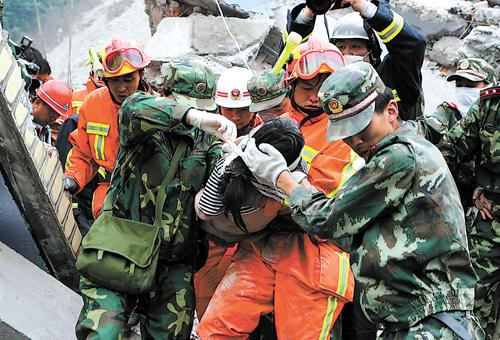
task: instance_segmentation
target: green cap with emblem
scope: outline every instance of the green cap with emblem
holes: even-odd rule
[[[494,83],[494,75],[495,71],[493,67],[487,62],[481,58],[467,58],[459,61],[457,65],[457,71],[451,75],[446,79],[449,81],[453,81],[460,77],[461,77],[474,82],[484,81],[489,84]]]
[[[165,90],[170,91],[176,100],[181,103],[197,109],[208,111],[212,111],[216,109],[215,102],[213,98],[216,83],[214,73],[206,66],[193,61],[178,61],[169,63],[164,67],[165,77],[163,87]]]
[[[375,100],[385,90],[385,86],[376,71],[370,64],[363,62],[357,62],[338,69],[325,80],[319,90],[318,95],[322,105],[329,118],[329,122],[327,132],[327,141],[336,141],[356,135],[365,129],[371,122],[375,108]]]
[[[284,84],[284,70],[282,70],[276,75],[272,69],[266,69],[251,77],[248,82],[247,87],[251,97],[251,103],[249,108],[250,112],[259,112],[278,106],[285,98],[288,92],[288,88]]]

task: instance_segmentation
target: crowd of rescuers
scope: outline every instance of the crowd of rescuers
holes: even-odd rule
[[[45,143],[56,147],[64,170],[63,186],[72,196],[74,214],[84,238],[77,266],[81,273],[80,288],[84,303],[76,328],[77,339],[119,339],[139,323],[141,336],[146,339],[190,339],[195,314],[199,321],[196,334],[202,339],[478,339],[500,339],[500,84],[494,79],[494,67],[481,58],[463,58],[447,80],[456,84],[456,104],[446,98],[431,114],[425,114],[421,72],[426,46],[424,38],[384,1],[346,0],[336,2],[354,11],[340,18],[331,29],[329,42],[311,35],[319,12],[311,0],[290,10],[281,50],[290,34],[297,32],[304,38],[291,54],[282,70],[267,69],[256,73],[238,66],[227,69],[217,78],[208,66],[191,60],[172,61],[163,66],[164,82],[154,88],[146,82],[145,69],[151,62],[141,46],[131,40],[115,38],[97,54],[103,72],[97,74],[93,63],[84,90],[73,91],[62,82],[48,75],[31,99],[35,133]],[[382,55],[382,43],[389,53]]]

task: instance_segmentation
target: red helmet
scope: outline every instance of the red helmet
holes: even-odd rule
[[[105,47],[104,54],[102,57],[102,63],[105,71],[103,75],[104,78],[108,78],[120,76],[126,74],[128,74],[146,67],[150,63],[150,59],[146,55],[143,49],[139,45],[138,43],[133,40],[122,40],[117,38],[113,38],[111,44]]]
[[[307,42],[303,43],[294,49],[291,54],[291,60],[287,65],[285,75],[285,82],[287,86],[291,84],[297,78],[308,80],[313,78],[320,74],[328,74],[332,73],[339,68],[345,66],[346,63],[342,54],[336,46],[328,42],[321,41],[315,37],[310,37]]]
[[[61,81],[57,80],[49,80],[36,89],[36,93],[39,98],[59,114],[61,118],[66,119],[68,114],[68,110],[71,106],[72,96],[72,91],[66,84]]]

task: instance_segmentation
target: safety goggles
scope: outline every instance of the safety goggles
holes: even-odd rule
[[[141,68],[145,63],[146,58],[141,51],[135,48],[126,48],[128,49],[118,50],[114,51],[105,57],[105,62],[103,66],[107,72],[111,74],[115,74],[119,72],[127,61],[132,67]]]
[[[307,80],[313,79],[315,77],[319,74],[326,73],[332,73],[341,67],[345,66],[345,62],[341,54],[332,50],[311,50],[303,54],[299,59],[295,67],[296,72],[299,78]]]

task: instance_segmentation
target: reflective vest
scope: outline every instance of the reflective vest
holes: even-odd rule
[[[311,184],[317,189],[322,191],[329,197],[333,197],[337,192],[341,186],[355,171],[352,164],[359,157],[344,141],[328,142],[326,135],[328,120],[327,116],[324,112],[321,116],[310,119],[301,126],[301,131],[305,141],[305,145],[301,156],[306,160],[309,168],[308,178]],[[299,123],[308,116],[290,107],[290,117]]]
[[[78,114],[82,105],[83,105],[84,100],[89,93],[97,89],[96,85],[94,83],[90,77],[89,77],[87,81],[84,85],[85,85],[85,88],[81,90],[75,91],[73,91],[72,98],[72,106],[68,115],[68,117],[75,114]]]
[[[111,173],[114,167],[119,147],[118,128],[118,111],[120,107],[118,104],[114,103],[107,87],[103,87],[91,92],[86,98],[80,109],[80,113],[78,122],[77,145],[79,147],[74,147],[68,159],[66,174],[77,182],[81,190],[85,185],[91,181],[100,167]]]

